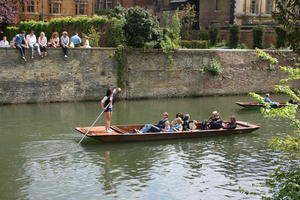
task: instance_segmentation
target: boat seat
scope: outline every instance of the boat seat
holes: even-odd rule
[[[110,128],[117,132],[125,134],[129,132],[127,132],[115,126],[110,126]]]

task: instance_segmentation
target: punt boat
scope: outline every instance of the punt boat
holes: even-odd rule
[[[263,107],[263,105],[257,102],[235,102],[236,104],[245,108],[252,108],[254,109]],[[272,105],[270,106],[274,108],[278,108],[289,105],[286,103],[279,103],[278,105],[274,104],[276,105]]]
[[[237,121],[237,129],[215,129],[201,130],[201,123],[196,124],[197,128],[196,130],[173,132],[160,132],[140,133],[136,133],[134,129],[140,129],[145,125],[119,125],[110,127],[113,131],[109,133],[105,133],[105,127],[103,126],[91,127],[93,128],[87,127],[76,127],[75,129],[81,133],[91,138],[105,142],[126,142],[141,141],[160,140],[177,139],[196,138],[216,136],[223,136],[239,134],[248,133],[252,132],[260,128],[259,126],[253,125],[246,122]],[[90,131],[87,133],[88,129]]]

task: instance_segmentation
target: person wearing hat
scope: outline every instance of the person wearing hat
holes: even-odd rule
[[[279,105],[279,103],[277,102],[271,101],[270,98],[270,94],[268,93],[265,95],[264,102],[270,103],[270,105]]]

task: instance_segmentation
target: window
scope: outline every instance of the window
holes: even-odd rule
[[[106,9],[112,9],[112,0],[106,0]]]
[[[104,9],[103,2],[104,4],[103,0],[96,0],[96,10],[99,10]]]
[[[24,2],[21,2],[20,5],[20,12],[25,12],[25,6]]]
[[[251,3],[251,13],[257,13],[257,1],[256,0],[252,0]]]
[[[62,13],[61,12],[61,3],[59,2],[51,2],[49,5],[49,13],[54,14]]]
[[[267,0],[266,3],[266,12],[267,14],[271,14],[273,10],[273,0]]]
[[[27,12],[34,12],[34,0],[29,0],[27,4]]]
[[[88,12],[86,12],[86,8],[87,6],[86,5],[88,4],[84,3],[77,3],[75,7],[76,11],[75,10],[76,15],[84,15]]]
[[[220,10],[219,0],[215,0],[216,5],[215,10]]]

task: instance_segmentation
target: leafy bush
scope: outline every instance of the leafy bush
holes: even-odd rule
[[[92,27],[91,27],[88,32],[87,36],[89,37],[89,43],[91,47],[99,47],[100,39],[100,33],[96,31],[96,29]]]
[[[125,15],[124,33],[125,35],[127,45],[130,46],[139,48],[143,47],[146,42],[153,41],[158,41],[160,34],[159,21],[148,11],[139,7],[134,7],[128,9]]]
[[[253,46],[254,50],[256,48],[262,48],[263,46],[263,41],[264,31],[264,27],[262,26],[257,26],[253,28]]]
[[[209,30],[209,34],[210,44],[211,46],[215,46],[216,45],[218,40],[219,28],[217,26],[213,25],[211,26],[210,26]]]
[[[209,40],[210,36],[209,37],[209,32],[207,30],[203,29],[202,28],[199,32],[199,39],[202,40]]]
[[[181,40],[181,46],[189,49],[206,49],[208,48],[208,44],[207,40],[190,40],[192,41],[186,40]]]
[[[276,48],[286,47],[287,33],[287,32],[283,27],[277,26],[279,27],[275,27],[275,31],[277,36],[276,39]]]
[[[177,10],[174,15],[171,17],[171,20],[169,20],[170,18],[166,18],[167,22],[163,30],[163,36],[164,37],[160,38],[160,46],[162,49],[169,63],[173,63],[173,59],[172,55],[174,52],[174,51],[180,47],[180,42],[181,38],[180,33],[181,29],[181,25],[179,17]]]
[[[240,26],[235,24],[231,26],[229,30],[229,48],[237,48],[240,41]]]
[[[216,75],[218,75],[222,73],[223,69],[220,63],[221,62],[216,61],[218,60],[213,59],[210,63],[209,65],[204,68],[204,71],[208,72],[215,76]]]
[[[15,26],[10,26],[6,27],[6,28],[4,32],[4,35],[7,36],[8,40],[11,40],[17,33],[18,35],[19,29],[19,28]]]
[[[110,15],[114,12],[110,9],[102,9],[100,10],[96,10],[95,12],[96,14],[101,16],[102,15]]]

